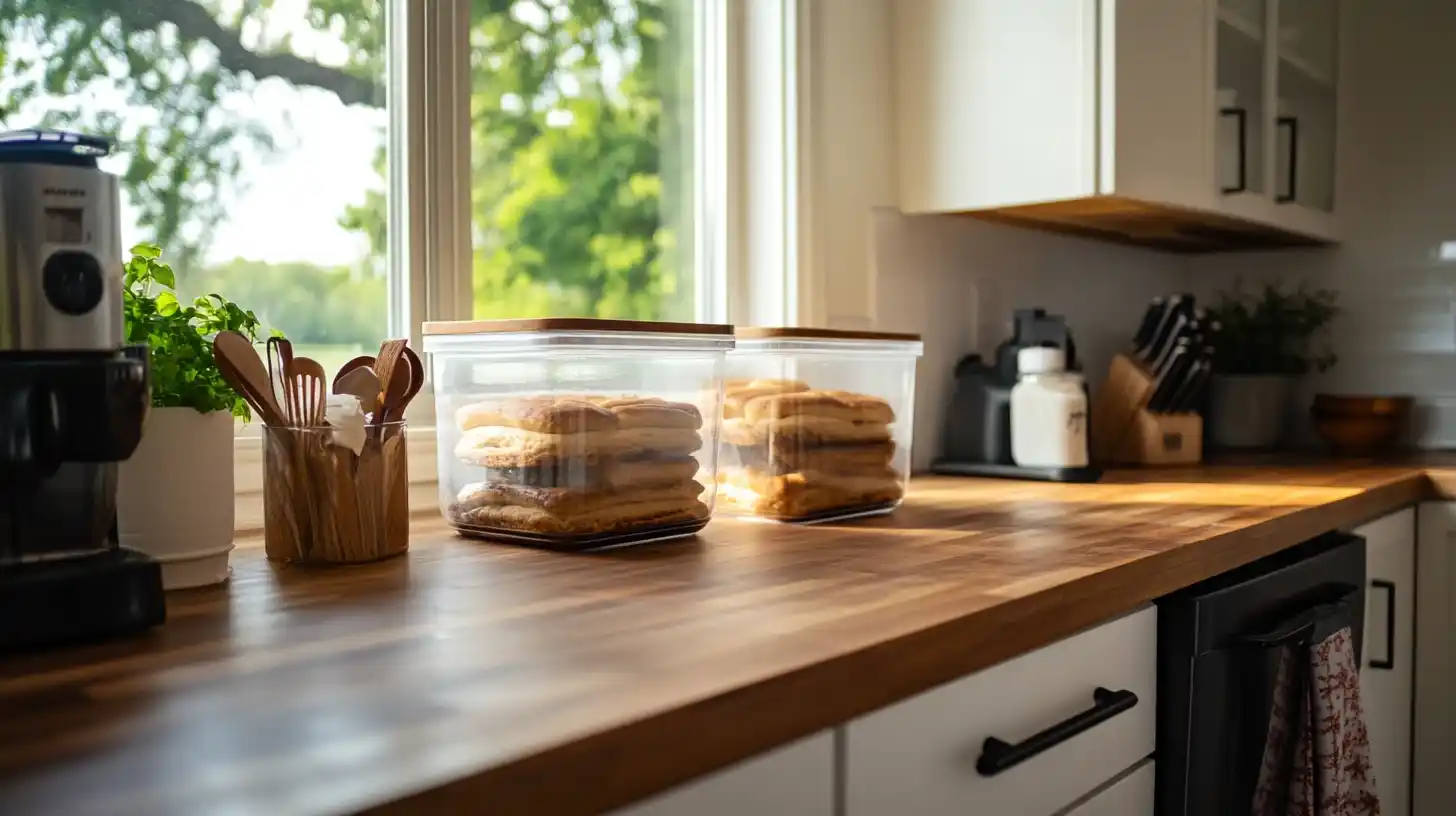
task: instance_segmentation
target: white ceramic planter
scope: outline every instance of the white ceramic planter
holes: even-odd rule
[[[1211,379],[1208,413],[1210,440],[1215,447],[1248,449],[1273,447],[1281,441],[1287,418],[1294,379],[1287,376],[1220,376]]]
[[[221,583],[229,576],[228,556],[233,547],[235,502],[234,487],[234,427],[232,415],[224,411],[203,414],[189,408],[154,408],[149,412],[140,444],[129,459],[121,463],[118,496],[118,521],[121,545],[146,553],[162,563],[164,589],[177,589]]]

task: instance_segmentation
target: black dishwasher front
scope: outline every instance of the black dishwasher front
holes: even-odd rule
[[[1289,638],[1308,633],[1316,616],[1328,617],[1331,610],[1352,627],[1357,658],[1362,645],[1365,573],[1365,540],[1359,536],[1332,532],[1158,600],[1158,729],[1156,755],[1158,816],[1221,816],[1250,813],[1270,717],[1277,654]]]

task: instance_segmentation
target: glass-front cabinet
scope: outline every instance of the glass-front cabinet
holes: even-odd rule
[[[1334,211],[1338,23],[1337,0],[1277,0],[1278,61],[1277,65],[1276,170],[1275,197],[1278,202],[1294,202],[1306,207],[1326,212]]]
[[[1220,192],[1227,196],[1265,195],[1268,176],[1265,162],[1267,134],[1273,118],[1265,98],[1266,80],[1266,41],[1267,5],[1265,0],[1219,0],[1216,64],[1216,117],[1217,175]]]
[[[1338,0],[1217,0],[1215,115],[1216,176],[1220,193],[1225,197],[1251,197],[1281,205],[1293,204],[1324,213],[1334,212],[1336,108],[1338,73]]]

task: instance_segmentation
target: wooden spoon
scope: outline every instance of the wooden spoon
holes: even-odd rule
[[[422,388],[425,380],[425,368],[420,358],[414,350],[407,347],[403,351],[404,358],[409,365],[410,385],[403,397],[397,409],[401,418],[409,403],[415,398]]]
[[[412,379],[408,365],[396,365],[390,380],[381,384],[383,389],[380,400],[379,412],[376,420],[376,424],[381,424],[398,421],[401,416],[406,397],[412,385]]]
[[[299,357],[292,360],[288,369],[289,386],[293,390],[299,414],[295,418],[299,427],[310,427],[323,425],[325,421],[324,411],[327,392],[325,371],[319,363],[307,357]]]
[[[334,388],[335,393],[339,393],[337,386],[341,378],[354,370],[361,368],[368,368],[372,370],[375,364],[375,357],[370,355],[360,355],[348,361],[341,366],[336,373],[333,380]]]
[[[382,384],[386,386],[400,361],[408,341],[404,339],[395,339],[382,342],[373,367]]]
[[[225,331],[217,334],[213,341],[214,358],[223,377],[262,417],[264,422],[269,425],[281,426],[286,424],[285,417],[270,386],[267,368],[250,341],[240,333],[233,331]]]
[[[378,404],[381,388],[377,377],[370,367],[359,367],[334,378],[333,393],[352,395],[359,400],[362,411],[366,414],[374,414],[378,409]]]

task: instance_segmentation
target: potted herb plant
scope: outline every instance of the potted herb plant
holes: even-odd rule
[[[1221,324],[1215,338],[1214,376],[1211,382],[1208,413],[1210,440],[1214,446],[1230,448],[1268,448],[1279,443],[1287,416],[1295,379],[1310,371],[1324,372],[1337,362],[1324,334],[1339,311],[1335,291],[1310,288],[1303,283],[1290,290],[1269,283],[1260,291],[1248,291],[1239,286],[1221,295],[1219,302],[1209,310],[1209,318]]]
[[[219,331],[235,330],[257,342],[260,324],[256,315],[213,293],[196,299],[190,306],[178,301],[175,274],[157,246],[142,244],[133,247],[125,269],[123,300],[127,342],[149,344],[151,405],[138,449],[121,465],[118,493],[118,525],[122,544],[150,555],[162,563],[164,588],[173,589],[226,581],[234,531],[234,418],[250,419],[248,405],[225,381],[215,365],[209,340]]]

